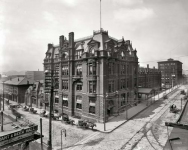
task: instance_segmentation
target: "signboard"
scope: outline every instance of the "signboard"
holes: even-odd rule
[[[1,146],[17,141],[21,139],[23,139],[34,134],[34,132],[38,130],[38,126],[36,124],[35,126],[25,129],[20,130],[16,132],[11,133],[3,136],[0,136],[0,146]]]

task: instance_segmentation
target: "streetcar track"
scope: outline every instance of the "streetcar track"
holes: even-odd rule
[[[175,97],[174,95],[173,102],[172,99],[168,99],[168,100],[165,104],[164,102],[165,105],[161,108],[159,112],[160,112],[166,107],[165,111],[161,114],[161,116],[168,110],[169,106],[170,105],[176,101],[177,100],[176,97],[180,94],[176,92],[180,91],[178,90],[180,89],[176,89],[168,94],[170,94],[170,96],[171,96],[176,93],[177,93]],[[153,115],[151,119],[150,117],[150,120],[146,122],[146,124],[138,131],[119,149],[122,150],[123,150],[130,141],[135,137],[136,137],[136,136],[142,129],[144,132],[144,128],[145,129],[147,124],[151,122],[154,117],[158,115],[158,114],[157,112],[154,116]],[[145,133],[144,134],[141,139],[137,141],[134,145],[135,148],[136,146],[143,137],[144,137]],[[148,130],[147,133],[149,130],[148,128]]]

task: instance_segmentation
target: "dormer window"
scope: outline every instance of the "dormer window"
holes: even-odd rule
[[[83,51],[81,50],[77,50],[76,53],[75,57],[76,59],[80,59],[82,55]]]

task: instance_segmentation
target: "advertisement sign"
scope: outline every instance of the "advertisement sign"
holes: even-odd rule
[[[16,132],[15,132],[2,136],[0,136],[0,146],[6,145],[6,144],[17,141],[18,140],[23,139],[34,134],[36,130],[37,131],[38,130],[38,126],[37,125],[32,127],[25,129],[20,130]]]

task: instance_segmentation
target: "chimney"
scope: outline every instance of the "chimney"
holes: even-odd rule
[[[64,41],[64,36],[63,35],[59,37],[59,46],[62,47],[63,47]]]
[[[70,32],[69,35],[69,48],[73,48],[74,46],[74,32]]]
[[[50,44],[49,42],[48,46],[48,50],[52,48],[53,48],[53,44]]]
[[[147,64],[147,70],[149,73],[149,64]]]

